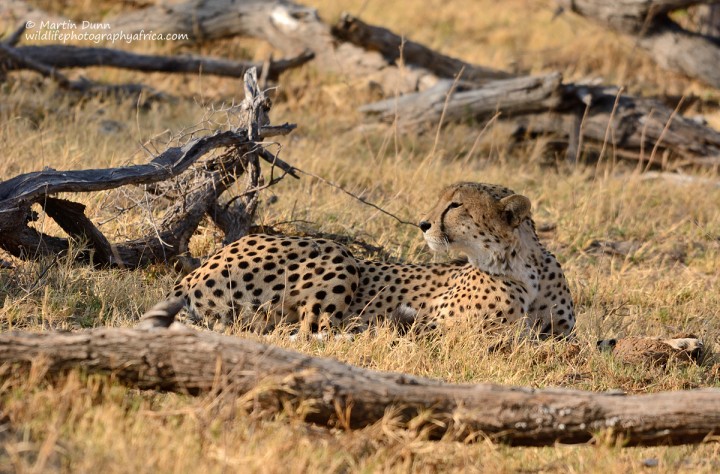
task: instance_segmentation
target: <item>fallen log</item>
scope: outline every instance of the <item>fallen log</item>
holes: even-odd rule
[[[563,389],[534,389],[482,384],[453,384],[409,375],[374,371],[351,366],[330,359],[316,358],[253,341],[207,332],[196,332],[180,326],[172,326],[170,330],[96,329],[75,333],[7,333],[0,335],[0,362],[9,370],[35,363],[49,376],[71,369],[110,374],[117,380],[134,387],[199,394],[217,390],[235,394],[253,394],[253,407],[279,411],[285,406],[312,403],[312,410],[306,410],[305,421],[325,426],[359,428],[377,422],[391,414],[398,423],[420,430],[427,430],[431,438],[449,437],[466,441],[487,439],[519,446],[542,446],[557,443],[586,443],[599,433],[608,432],[626,445],[667,445],[699,443],[720,431],[720,390],[713,389],[628,396]]]
[[[601,2],[590,0],[557,0],[561,7],[606,26],[635,38],[638,45],[647,51],[660,66],[701,80],[714,87],[720,87],[720,71],[716,66],[720,61],[720,39],[684,29],[669,17],[669,13],[675,10],[698,4],[718,3],[713,1],[689,0],[617,0]]]
[[[453,82],[445,80],[428,90],[361,106],[359,110],[372,120],[396,123],[400,129],[415,129],[423,126],[468,120],[486,120],[498,114],[499,120],[515,127],[514,135],[519,139],[550,136],[566,147],[568,161],[575,161],[587,150],[613,152],[613,158],[636,161],[644,168],[659,168],[671,170],[687,167],[720,170],[720,132],[681,115],[657,100],[626,95],[616,89],[576,84],[563,84],[558,73],[541,76],[528,76],[491,81],[473,88],[454,87]]]
[[[683,117],[659,101],[626,95],[613,88],[578,84],[563,84],[559,72],[545,75],[480,80],[484,72],[405,40],[386,29],[365,24],[347,15],[334,29],[335,34],[356,44],[378,51],[395,61],[403,44],[403,60],[408,56],[441,76],[456,75],[464,68],[471,72],[468,77],[465,72],[455,80],[444,79],[428,89],[364,105],[358,109],[370,119],[397,124],[400,129],[409,130],[457,121],[475,120],[484,121],[494,116],[515,128],[514,136],[520,139],[551,135],[559,146],[564,146],[568,161],[576,161],[587,151],[613,152],[613,158],[639,161],[639,166],[667,169],[690,167],[720,169],[720,133],[703,124]],[[630,1],[627,5],[637,7],[637,15],[648,12],[645,3]],[[596,9],[611,14],[617,10],[605,4],[591,2]],[[669,1],[660,2],[668,8],[676,8],[680,1]],[[621,22],[627,20],[623,15],[612,21]],[[469,80],[474,73],[479,80],[475,83]],[[437,67],[428,64],[436,62]]]
[[[542,76],[530,76],[490,81],[480,87],[466,90],[457,90],[453,81],[445,80],[425,91],[385,100],[363,106],[359,110],[382,121],[389,122],[397,121],[398,126],[405,128],[429,123],[434,124],[438,123],[441,117],[450,121],[455,121],[470,118],[482,119],[493,115],[498,112],[508,116],[538,112],[542,112],[560,105],[561,99],[561,76],[558,72]]]
[[[441,54],[423,45],[402,37],[385,28],[370,25],[345,12],[338,23],[332,27],[332,33],[337,38],[354,44],[368,50],[380,52],[390,64],[396,64],[401,58],[403,63],[424,68],[432,72],[441,78],[458,79],[464,82],[483,83],[489,80],[510,78],[511,75],[503,71],[470,64],[456,58]]]
[[[260,71],[264,68],[262,63],[246,61],[232,61],[224,59],[204,57],[147,55],[106,48],[72,46],[68,45],[48,45],[44,46],[20,46],[14,48],[15,52],[22,57],[55,69],[100,66],[135,70],[145,72],[186,73],[196,73],[233,77],[242,77],[246,71],[253,67]],[[267,79],[274,81],[286,70],[300,66],[314,58],[311,52],[304,52],[296,57],[269,62],[267,66]],[[9,71],[26,68],[27,64],[11,61],[0,62],[0,70]]]
[[[0,247],[18,257],[27,259],[66,254],[70,247],[69,239],[45,235],[27,224],[38,218],[31,206],[38,203],[73,240],[87,243],[87,249],[74,253],[76,261],[103,266],[134,268],[174,259],[187,251],[189,241],[204,215],[213,216],[228,238],[235,239],[247,233],[253,217],[261,184],[259,159],[265,160],[296,177],[294,168],[262,148],[262,138],[291,132],[295,125],[270,126],[268,116],[270,102],[258,87],[255,69],[251,69],[245,76],[245,98],[233,113],[238,115],[238,127],[191,140],[183,146],[169,148],[146,164],[104,169],[57,171],[52,169],[21,175],[0,183]],[[158,184],[173,178],[177,180],[170,186],[179,190],[172,196],[175,200],[166,210],[163,217],[145,237],[122,243],[112,244],[84,213],[84,205],[55,197],[57,193],[102,191],[128,185],[156,185],[150,190],[158,194]],[[244,174],[248,177],[242,196],[223,204],[218,199]],[[213,156],[208,155],[217,150],[223,151]]]
[[[695,121],[679,115],[676,111],[657,100],[626,95],[616,89],[572,84],[562,85],[563,100],[560,105],[549,113],[520,117],[515,122],[517,133],[528,136],[549,135],[572,144],[580,140],[585,147],[600,153],[604,151],[613,159],[636,161],[640,169],[658,168],[668,170],[675,170],[683,168],[702,168],[716,171],[720,170],[720,132]],[[570,146],[568,153],[570,162],[579,157],[583,151]],[[572,136],[573,132],[579,134],[579,139]]]

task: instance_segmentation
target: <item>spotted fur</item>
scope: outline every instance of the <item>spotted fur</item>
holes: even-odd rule
[[[433,251],[455,250],[467,256],[467,263],[397,264],[357,259],[344,247],[328,240],[260,235],[247,236],[226,247],[179,283],[166,301],[157,305],[143,317],[147,325],[169,324],[184,302],[193,318],[230,322],[237,321],[254,330],[264,332],[284,323],[298,323],[307,331],[328,328],[364,328],[378,320],[389,319],[406,323],[417,321],[431,325],[445,325],[469,318],[480,319],[492,326],[524,321],[542,337],[569,335],[574,327],[573,303],[561,268],[554,256],[544,248],[537,237],[531,216],[529,200],[504,187],[473,183],[460,183],[446,188],[435,206],[420,224],[428,244]]]
[[[266,332],[283,323],[301,323],[304,330],[315,332],[322,328],[339,326],[348,316],[347,310],[358,287],[358,273],[357,263],[348,250],[339,244],[323,239],[313,240],[305,238],[250,235],[231,244],[213,256],[202,266],[185,277],[172,291],[172,296],[184,299],[191,318],[196,321],[206,319],[228,325],[240,318],[240,323],[257,332]]]

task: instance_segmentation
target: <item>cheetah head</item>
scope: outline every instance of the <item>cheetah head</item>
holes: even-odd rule
[[[495,273],[505,271],[520,242],[517,229],[525,220],[530,218],[531,203],[529,199],[501,186],[477,183],[457,183],[446,188],[442,191],[438,202],[419,224],[428,245],[434,252],[457,251],[467,255],[470,262],[486,271]]]

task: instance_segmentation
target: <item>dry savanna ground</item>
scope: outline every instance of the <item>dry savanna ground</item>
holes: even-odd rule
[[[576,302],[581,355],[567,359],[562,343],[520,344],[509,354],[493,354],[477,332],[460,330],[434,339],[403,338],[384,330],[349,341],[297,342],[271,335],[272,344],[373,369],[399,371],[457,382],[487,382],[538,387],[557,386],[600,391],[615,389],[638,393],[720,386],[720,373],[712,357],[699,365],[671,364],[667,369],[625,366],[593,349],[596,338],[610,336],[697,333],[712,347],[720,336],[720,189],[705,185],[678,185],[642,179],[631,167],[612,160],[611,147],[599,163],[568,168],[546,150],[544,139],[511,148],[501,128],[473,122],[401,136],[391,127],[358,127],[362,119],[354,108],[371,97],[341,77],[323,77],[311,65],[283,76],[272,116],[276,122],[297,122],[298,130],[282,141],[282,157],[301,169],[327,179],[411,222],[431,206],[441,186],[461,180],[501,183],[531,198],[543,241],[562,261]],[[481,441],[470,445],[458,440],[428,441],[423,433],[399,429],[391,419],[352,433],[303,424],[299,409],[267,414],[248,410],[248,400],[163,394],[127,388],[107,377],[75,373],[47,383],[35,374],[4,374],[0,391],[0,471],[146,472],[266,472],[483,471],[562,472],[711,471],[719,470],[718,444],[665,448],[623,448],[600,432],[592,445],[539,448],[512,448]],[[598,78],[642,94],[697,94],[709,101],[718,99],[718,92],[656,68],[630,41],[568,15],[554,19],[550,0],[456,0],[452,1],[370,0],[363,2],[319,0],[312,2],[330,22],[344,9],[466,60],[503,69],[536,72],[560,69],[571,80]],[[97,68],[84,74],[107,82],[140,81],[176,95],[178,100],[140,108],[134,100],[77,98],[30,73],[12,74],[0,87],[0,180],[47,166],[62,169],[112,166],[147,161],[143,146],[160,149],[207,116],[208,107],[240,97],[242,89],[238,80],[196,76],[145,75]],[[0,270],[0,325],[3,331],[133,326],[143,311],[164,295],[179,275],[162,265],[136,272],[73,267],[61,258],[30,263],[12,260],[13,268]],[[440,260],[427,251],[417,228],[404,225],[310,176],[286,180],[264,193],[257,220],[290,232],[312,230],[350,235],[385,249],[385,257],[413,262]],[[112,192],[80,197],[106,234],[119,241],[148,227],[148,215],[129,209],[128,197]],[[256,42],[239,39],[203,46],[200,52],[216,56],[262,58],[269,50]],[[219,246],[220,234],[208,221],[192,244],[195,252],[204,254]],[[91,2],[76,1],[64,4],[63,12],[86,19]],[[159,52],[185,51],[175,44],[133,44],[135,50]],[[43,216],[37,224],[48,232],[61,232]]]

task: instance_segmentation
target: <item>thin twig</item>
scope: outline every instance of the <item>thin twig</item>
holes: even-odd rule
[[[263,148],[263,149],[258,150],[258,156],[265,161],[269,163],[273,166],[276,166],[288,174],[297,179],[300,179],[296,172],[300,171],[300,170],[280,159],[274,154],[270,152]]]
[[[341,191],[366,205],[372,207],[402,224],[418,227],[418,225],[412,222],[406,221],[389,212],[375,204],[368,201],[356,195],[337,184],[313,173],[305,171],[299,168],[295,168],[298,172],[319,180],[324,183]]]

